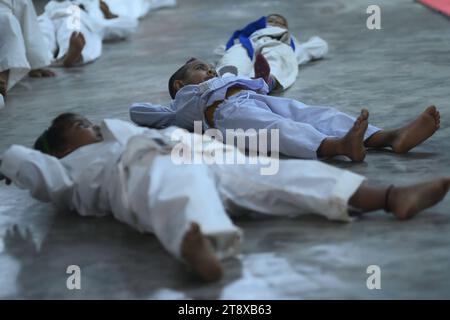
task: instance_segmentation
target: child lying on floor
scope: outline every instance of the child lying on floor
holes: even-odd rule
[[[366,182],[365,178],[346,170],[342,170],[314,160],[280,160],[279,171],[276,175],[264,176],[259,174],[260,164],[218,164],[176,165],[170,153],[175,142],[170,137],[172,128],[161,130],[141,128],[120,120],[104,120],[101,127],[95,126],[85,118],[75,114],[65,113],[54,119],[51,126],[36,141],[34,150],[15,144],[3,153],[0,172],[20,187],[29,189],[32,196],[43,201],[49,201],[59,208],[76,211],[82,216],[102,216],[112,213],[114,217],[140,231],[154,233],[165,248],[174,256],[187,264],[205,281],[214,281],[221,277],[222,271],[219,259],[232,255],[237,251],[241,236],[239,228],[234,225],[225,210],[238,215],[237,207],[267,215],[296,217],[303,214],[316,213],[332,220],[351,221],[352,217],[367,212],[382,209],[393,214],[397,219],[407,219],[442,200],[450,187],[450,177],[404,187],[376,187]],[[212,142],[211,148],[221,149],[226,148],[244,156],[236,150],[219,142]],[[188,139],[178,143],[188,143]]]
[[[216,67],[219,74],[223,74],[223,70],[231,66],[236,67],[237,71],[237,75],[249,77],[258,77],[258,74],[266,72],[258,69],[267,62],[267,69],[272,72],[265,77],[271,91],[276,90],[285,90],[295,82],[298,72],[298,66],[306,63],[312,60],[321,59],[328,52],[328,46],[326,42],[318,37],[312,37],[307,42],[301,43],[293,36],[289,32],[287,19],[283,16],[279,14],[270,14],[250,23],[242,29],[235,31],[227,43],[223,54]]]
[[[102,52],[102,42],[106,40],[115,40],[122,39],[127,37],[136,30],[138,23],[137,19],[123,17],[113,14],[103,0],[72,0],[56,1],[52,0],[47,3],[43,14],[38,17],[39,27],[44,36],[45,42],[54,59],[52,66],[58,66],[71,67],[77,65],[89,63],[99,58]]]
[[[204,129],[213,127],[219,130],[225,138],[227,129],[242,130],[279,129],[279,152],[287,156],[308,159],[314,159],[318,157],[331,157],[341,155],[349,157],[352,161],[363,161],[366,154],[366,147],[373,148],[391,147],[395,153],[405,153],[433,135],[440,125],[440,115],[435,106],[428,107],[418,118],[402,128],[391,130],[383,130],[368,123],[369,112],[363,109],[357,119],[329,107],[309,106],[295,100],[281,97],[267,96],[268,88],[263,78],[253,79],[237,76],[218,77],[214,68],[208,63],[192,58],[172,75],[169,81],[169,92],[173,100],[169,106],[154,105],[146,103],[138,103],[131,106],[130,111],[131,119],[140,126],[159,127],[174,125],[193,131],[195,121],[202,121]]]

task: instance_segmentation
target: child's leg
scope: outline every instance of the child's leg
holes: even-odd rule
[[[56,37],[59,49],[57,59],[63,62],[64,67],[70,67],[80,63],[84,64],[92,61],[96,59],[101,55],[102,45],[102,35],[96,31],[92,29],[92,25],[88,28],[91,19],[84,11],[80,11],[80,24],[78,29],[74,29],[66,20],[72,18],[68,16],[66,19],[59,19],[55,20],[56,33]]]
[[[0,63],[0,72],[2,73],[1,90],[1,95],[6,96],[6,92],[25,76],[30,69],[26,54],[25,41],[22,34],[20,23],[11,10],[11,9],[0,1],[0,28],[1,32],[0,43],[0,57],[2,57]]]
[[[153,157],[150,151],[147,156],[143,156],[131,164],[127,164],[127,179],[125,188],[130,208],[124,213],[120,210],[114,213],[116,218],[127,223],[140,230],[154,233],[165,249],[178,259],[186,263],[204,280],[210,281],[219,279],[222,272],[218,259],[233,255],[239,248],[241,232],[232,222],[224,210],[220,197],[217,193],[215,183],[209,173],[208,168],[202,165],[175,165],[170,155],[158,155]]]
[[[363,112],[346,134],[339,138],[331,137],[326,135],[319,131],[308,123],[298,122],[275,113],[262,101],[252,99],[240,100],[239,95],[225,101],[216,111],[214,117],[214,121],[216,126],[223,134],[226,138],[226,129],[239,129],[246,130],[253,129],[257,130],[262,129],[267,129],[270,136],[270,129],[278,129],[279,139],[279,145],[275,145],[272,141],[268,146],[268,151],[277,151],[285,155],[299,158],[310,159],[314,159],[318,157],[330,157],[340,155],[344,155],[355,161],[362,161],[365,156],[365,149],[363,145],[363,140],[367,127],[367,112]]]
[[[243,76],[252,77],[254,72],[252,59],[248,55],[246,49],[239,43],[234,45],[229,49],[225,53],[219,61],[216,67],[217,73],[221,74],[220,70],[225,67],[232,66],[236,67],[238,71],[238,75]]]
[[[58,49],[56,41],[56,32],[55,27],[53,23],[49,17],[44,13],[38,17],[39,30],[41,31],[44,40],[47,48],[52,58],[54,57]],[[31,77],[35,77],[39,78],[46,77],[51,77],[55,76],[55,73],[48,69],[37,68],[29,71],[28,75]]]
[[[283,117],[291,119],[297,122],[306,123],[310,125],[320,132],[327,136],[339,138],[344,137],[353,126],[357,118],[348,115],[334,108],[319,106],[310,106],[296,100],[292,99],[259,95],[252,95],[252,98],[263,101],[267,104],[271,111],[282,116]],[[364,141],[370,137],[375,133],[382,130],[369,124],[364,136]]]
[[[58,47],[56,39],[56,31],[54,23],[52,21],[46,13],[44,13],[38,17],[38,20],[39,28],[44,38],[44,40],[47,46],[53,57],[55,56],[58,50]]]
[[[218,165],[215,172],[218,177],[219,192],[223,193],[222,198],[228,198],[236,206],[264,214],[278,216],[299,216],[309,214],[319,214],[331,220],[348,221],[353,220],[348,211],[348,202],[351,197],[362,184],[365,178],[349,171],[340,169],[315,160],[283,160],[271,159],[278,162],[278,171],[273,171],[274,175],[261,175],[261,168],[277,168],[276,163],[269,164],[268,159],[258,164],[232,165]]]
[[[365,146],[375,148],[392,147],[395,152],[400,153],[404,153],[418,145],[430,137],[439,129],[440,123],[440,115],[435,106],[430,106],[415,120],[404,127],[394,130],[382,130],[370,124],[364,136]],[[273,112],[292,119],[310,124],[319,131],[326,135],[340,137],[344,136],[349,129],[353,124],[354,118],[333,108],[324,107],[308,106],[300,102],[294,100],[274,97],[264,97],[262,96]]]
[[[220,185],[219,191],[223,192],[223,197],[227,197],[238,206],[247,209],[269,215],[295,216],[312,213],[316,213],[332,220],[350,221],[354,215],[349,214],[351,209],[366,212],[383,209],[391,213],[399,219],[409,218],[421,211],[434,205],[443,199],[450,187],[450,178],[437,179],[431,182],[402,187],[373,187],[368,184],[363,177],[346,170],[339,169],[317,161],[305,160],[279,160],[279,169],[276,174],[263,176],[260,171],[263,165],[225,165],[217,166],[216,173],[219,177]]]
[[[26,50],[27,59],[31,69],[36,69],[45,67],[51,64],[52,55],[44,37],[40,31],[38,20],[33,3],[29,0],[20,0],[18,1],[14,1],[13,9],[15,15],[19,20]]]
[[[397,153],[405,153],[430,137],[440,128],[440,115],[435,106],[430,106],[415,120],[409,124],[399,129],[391,130],[382,130],[377,132],[365,141],[365,146],[377,148],[390,147]]]

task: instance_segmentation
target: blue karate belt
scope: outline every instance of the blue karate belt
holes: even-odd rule
[[[249,38],[253,33],[259,30],[267,27],[267,18],[264,16],[259,19],[250,23],[242,29],[235,31],[231,37],[228,41],[226,45],[226,50],[230,49],[233,46],[236,39],[239,39],[239,41],[243,46],[245,48],[250,59],[253,59],[254,51],[252,44]],[[290,40],[290,45],[295,52],[295,46],[292,36]]]

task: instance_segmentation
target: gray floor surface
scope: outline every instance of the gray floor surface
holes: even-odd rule
[[[395,155],[387,151],[371,151],[363,164],[354,164],[334,159],[331,163],[364,175],[376,183],[406,184],[450,174],[450,103],[450,20],[413,1],[376,1],[381,8],[381,30],[368,30],[366,8],[373,3],[367,0],[345,1],[299,1],[239,0],[220,1],[180,0],[177,8],[152,12],[141,22],[137,33],[125,42],[105,44],[102,57],[90,65],[68,70],[56,69],[58,76],[52,79],[25,79],[10,91],[6,108],[0,111],[0,151],[12,144],[30,145],[55,115],[67,111],[78,112],[96,121],[109,117],[128,119],[128,105],[136,101],[168,102],[167,81],[170,74],[189,57],[194,56],[215,62],[214,48],[225,42],[232,31],[267,13],[279,12],[287,16],[293,34],[303,41],[316,34],[329,42],[330,51],[326,59],[301,67],[297,83],[282,95],[311,104],[335,106],[351,114],[357,114],[362,107],[369,107],[371,123],[387,128],[400,126],[420,113],[427,105],[434,104],[441,109],[442,128],[428,141],[407,155]],[[240,219],[235,222],[246,231],[242,254],[224,262],[225,276],[219,283],[206,285],[196,280],[167,254],[152,235],[143,235],[109,218],[93,219],[55,212],[50,205],[36,202],[24,191],[1,184],[0,189],[0,298],[13,299],[133,298],[144,299],[348,299],[450,298],[450,197],[411,221],[400,222],[381,212],[370,214],[350,224],[332,223],[316,217],[296,219]],[[82,269],[81,290],[68,290],[66,268],[74,263]],[[369,290],[366,285],[368,265],[378,265],[381,269],[381,290]],[[6,234],[14,225],[30,232],[30,237]],[[39,12],[44,1],[35,1]]]

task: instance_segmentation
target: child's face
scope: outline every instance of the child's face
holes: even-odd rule
[[[203,61],[199,60],[194,60],[188,64],[188,69],[186,74],[186,78],[182,81],[184,85],[193,84],[199,84],[215,77],[217,77],[217,72],[213,66]]]
[[[270,15],[268,16],[267,17],[267,24],[271,26],[279,27],[284,29],[288,29],[288,27],[287,20],[281,16],[277,15]]]
[[[65,131],[66,149],[60,156],[64,156],[83,146],[99,142],[103,140],[103,138],[99,126],[93,125],[90,121],[83,117],[79,116],[80,117],[76,117],[70,127]]]

